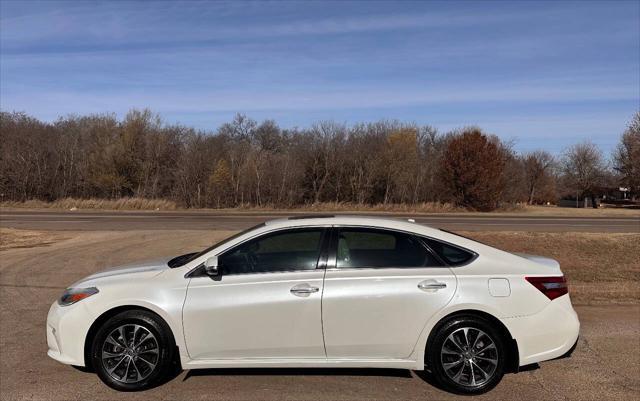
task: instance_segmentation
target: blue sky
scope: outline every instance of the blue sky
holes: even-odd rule
[[[558,153],[569,144],[590,138],[608,153],[616,144],[628,121],[640,106],[640,1],[532,2],[252,2],[108,2],[0,1],[0,103],[3,111],[23,111],[50,122],[61,115],[112,112],[122,116],[128,109],[150,107],[166,120],[212,130],[240,111],[257,120],[272,118],[285,127],[307,126],[316,121],[330,119],[346,123],[390,119],[433,125],[441,131],[474,124],[513,142],[520,151],[544,148]]]

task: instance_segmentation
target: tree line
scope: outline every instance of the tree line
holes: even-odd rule
[[[609,162],[598,147],[588,142],[576,144],[557,157],[544,150],[520,154],[508,143],[473,126],[440,134],[434,127],[391,121],[382,121],[349,126],[330,121],[319,122],[307,128],[283,129],[273,120],[258,122],[240,114],[214,131],[203,131],[181,125],[163,123],[159,116],[148,110],[131,110],[121,121],[113,114],[63,117],[50,124],[23,113],[0,112],[0,196],[3,201],[22,201],[32,199],[51,201],[63,198],[108,198],[133,197],[170,199],[186,207],[214,207],[261,206],[288,207],[325,202],[361,204],[417,204],[425,202],[445,202],[476,210],[491,210],[508,203],[552,203],[564,195],[595,196],[602,186],[627,186],[637,192],[640,187],[640,112],[634,116]]]

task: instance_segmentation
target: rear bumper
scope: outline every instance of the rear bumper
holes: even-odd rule
[[[519,367],[564,356],[571,353],[575,348],[579,334],[580,324],[577,315],[572,306],[568,294],[551,301],[541,312],[528,316],[501,319],[513,337],[517,341],[519,353]]]
[[[572,347],[564,354],[554,359],[562,359],[571,357],[571,356],[577,347],[578,341],[579,341],[579,337],[578,337]]]

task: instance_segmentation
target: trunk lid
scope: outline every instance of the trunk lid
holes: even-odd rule
[[[558,274],[562,274],[559,262],[553,259],[546,257],[536,255],[532,255],[523,253],[512,253],[515,255],[536,263],[536,264],[544,266],[548,268],[550,272],[553,272]]]

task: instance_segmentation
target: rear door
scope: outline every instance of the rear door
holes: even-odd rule
[[[332,251],[325,275],[322,311],[324,336],[327,358],[334,359],[406,358],[410,356],[428,319],[447,304],[451,300],[456,288],[456,279],[453,273],[436,258],[419,238],[411,234],[392,230],[363,227],[337,227],[333,229]]]

